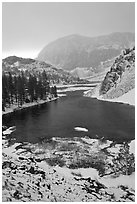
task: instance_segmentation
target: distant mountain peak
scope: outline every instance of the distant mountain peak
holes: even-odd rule
[[[50,43],[42,49],[43,50],[39,53],[37,58],[38,60],[47,61],[52,64],[58,67],[68,70],[72,70],[76,68],[77,67],[81,68],[86,67],[88,68],[91,67],[96,70],[100,64],[102,62],[113,58],[117,56],[122,52],[120,51],[126,47],[128,47],[135,42],[135,37],[134,33],[124,33],[116,32],[108,35],[106,35],[95,37],[91,37],[83,36],[78,34],[74,34],[60,38]]]

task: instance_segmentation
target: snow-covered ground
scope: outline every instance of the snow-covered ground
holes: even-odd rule
[[[99,96],[99,92],[97,88],[92,96],[91,91],[92,90],[86,91],[83,93],[85,94],[83,95],[88,96],[92,98],[97,98],[99,100],[111,102],[114,102],[123,103],[135,106],[135,88],[133,89],[128,92],[117,98],[109,99],[105,98],[105,99],[101,96]]]
[[[97,98],[100,100],[109,101],[110,102],[114,102],[123,103],[135,106],[135,89],[133,89],[123,95],[117,98],[111,99],[104,99],[100,97]]]
[[[51,144],[48,142],[47,146],[43,148],[37,144],[24,143],[16,143],[10,146],[8,145],[8,141],[5,137],[5,143],[3,143],[2,148],[3,157],[2,162],[3,184],[2,197],[3,201],[9,201],[16,202],[14,201],[36,202],[40,201],[47,202],[83,202],[88,202],[125,201],[127,202],[135,200],[135,175],[133,167],[134,163],[134,158],[132,155],[135,147],[134,141],[132,141],[127,144],[129,148],[129,152],[127,153],[125,144],[116,144],[108,140],[105,141],[98,137],[95,140],[88,137],[76,138],[53,138]],[[124,172],[128,169],[127,160],[130,157],[130,175],[125,175]],[[105,161],[104,169],[105,173],[101,177],[99,170]],[[60,159],[63,158],[67,165],[60,166]],[[73,164],[73,168],[70,167],[69,164]],[[87,164],[90,164],[90,161],[92,165],[88,167]],[[51,160],[51,165],[47,162]],[[95,165],[99,163],[99,167]]]
[[[100,178],[99,181],[106,186],[111,188],[121,186],[119,185],[123,185],[123,186],[131,188],[135,190],[135,172],[134,172],[130,175],[120,175],[120,176],[116,178],[110,177],[107,176],[107,177]]]

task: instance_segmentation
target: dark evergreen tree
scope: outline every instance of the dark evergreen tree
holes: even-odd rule
[[[21,72],[21,91],[22,99],[22,103],[24,103],[26,98],[26,85],[27,81],[26,83],[26,77],[24,76],[24,72]]]
[[[13,98],[14,90],[14,86],[12,76],[10,72],[9,71],[8,82],[8,88],[10,96],[10,103],[13,104]]]
[[[2,97],[3,101],[2,99],[3,107],[6,107],[7,102],[9,105],[10,103],[10,99],[8,87],[8,78],[4,73],[2,76]]]
[[[17,85],[17,79],[16,74],[13,79],[14,87],[14,92],[15,98],[16,104],[18,100],[18,96]]]
[[[28,82],[28,94],[29,92],[31,102],[35,101],[34,100],[34,87],[33,80],[33,76],[30,74]]]
[[[22,88],[22,84],[21,77],[20,74],[17,78],[17,90],[18,102],[18,106],[22,106],[23,102],[23,97]]]

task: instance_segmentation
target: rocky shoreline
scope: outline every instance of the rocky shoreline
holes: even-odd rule
[[[108,201],[131,202],[135,201],[135,177],[134,170],[135,172],[134,154],[133,149],[129,143],[116,144],[111,141],[102,141],[86,137],[80,139],[75,137],[72,141],[65,138],[52,138],[46,145],[46,149],[41,146],[37,146],[37,144],[21,143],[14,143],[11,147],[7,138],[3,139],[2,150],[2,201],[9,202],[33,202],[37,201],[50,202],[91,202],[104,202]],[[98,171],[101,167],[102,171]]]

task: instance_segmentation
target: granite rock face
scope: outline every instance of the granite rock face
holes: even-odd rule
[[[113,98],[118,97],[126,93],[132,89],[135,88],[135,47],[131,48],[133,49],[125,49],[122,54],[117,57],[112,65],[110,70],[106,75],[101,85],[99,93],[101,95],[105,98]]]

